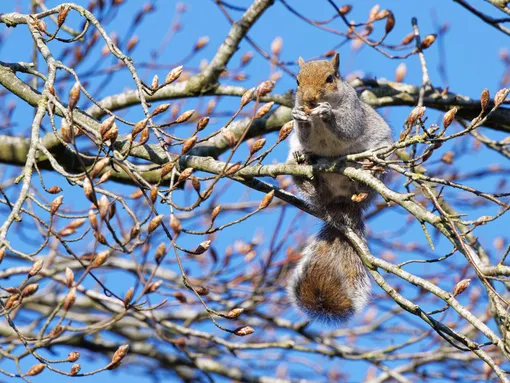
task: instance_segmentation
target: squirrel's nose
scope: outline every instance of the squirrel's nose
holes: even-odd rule
[[[308,104],[314,104],[316,100],[316,97],[315,92],[313,92],[308,90],[303,93],[303,101]]]

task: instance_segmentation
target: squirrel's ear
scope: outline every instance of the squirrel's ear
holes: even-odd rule
[[[298,63],[300,67],[305,63],[303,58],[301,57],[298,58]]]
[[[336,74],[338,77],[339,71],[339,54],[340,53],[336,52],[333,57],[331,62],[335,72],[335,76]]]

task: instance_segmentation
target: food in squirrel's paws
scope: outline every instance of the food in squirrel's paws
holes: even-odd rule
[[[306,115],[310,115],[313,110],[313,109],[305,105],[304,107],[303,105],[303,111],[304,111]]]

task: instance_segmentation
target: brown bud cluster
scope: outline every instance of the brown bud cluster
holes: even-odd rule
[[[242,308],[235,308],[231,310],[226,314],[227,319],[228,318],[231,319],[235,319],[239,317],[244,311],[244,309]]]
[[[340,15],[346,16],[344,15],[346,15],[352,10],[352,6],[350,5],[345,5],[341,7],[340,7],[338,11]]]
[[[113,145],[117,139],[118,138],[118,134],[119,132],[117,127],[115,123],[112,128],[103,136],[103,141],[111,141],[109,142]]]
[[[410,33],[404,37],[400,44],[401,45],[406,45],[410,43],[414,40],[415,36],[413,32]]]
[[[262,200],[259,205],[259,209],[263,209],[267,207],[272,201],[274,197],[275,192],[276,191],[272,190],[270,192],[266,194]]]
[[[390,11],[386,9],[384,9],[376,13],[373,19],[373,21],[376,21],[381,20],[387,17]]]
[[[449,151],[445,153],[444,153],[442,157],[441,156],[441,161],[446,164],[450,164],[449,165],[453,163],[453,159],[455,154],[453,151]]]
[[[132,51],[136,46],[138,44],[139,38],[136,36],[132,36],[134,37],[130,38],[126,45],[126,49],[128,53]]]
[[[116,117],[112,116],[103,121],[102,123],[99,130],[100,133],[103,141],[111,140],[112,143],[116,141],[118,134],[118,129],[115,123],[115,118]]]
[[[103,138],[111,128],[112,129],[115,123],[115,118],[113,115],[102,122],[100,127],[99,130],[100,133]]]
[[[141,131],[142,131],[146,128],[148,119],[144,119],[142,120],[137,122],[134,126],[131,132],[131,136],[133,140]]]
[[[89,175],[91,178],[94,178],[101,173],[104,169],[109,163],[110,162],[110,158],[109,157],[105,157],[96,162],[96,163],[90,172]]]
[[[186,111],[179,116],[178,117],[175,121],[175,123],[181,123],[186,121],[189,120],[192,116],[194,114],[195,110],[190,110]]]
[[[275,85],[275,82],[273,81],[264,81],[257,87],[256,92],[256,93],[258,97],[262,97],[266,95],[272,91]]]
[[[137,237],[139,235],[140,231],[140,226],[139,224],[135,224],[132,228],[130,232],[130,238],[133,239]]]
[[[241,66],[245,66],[246,65],[250,62],[253,57],[253,53],[249,51],[242,56],[241,61]]]
[[[85,178],[83,182],[83,189],[84,193],[88,200],[94,203],[96,201],[96,197],[90,181],[88,178]]]
[[[139,145],[143,145],[149,140],[150,136],[150,132],[148,127],[146,126],[144,126],[141,130],[141,134],[138,143]],[[126,137],[127,140],[133,141],[136,137],[137,136],[132,134],[134,133],[130,132]]]
[[[239,162],[237,162],[229,166],[225,172],[225,174],[230,175],[234,174],[235,173],[241,168],[241,163]]]
[[[251,101],[255,92],[255,88],[251,88],[244,93],[241,98],[240,106],[243,107]]]
[[[5,305],[4,309],[8,310],[8,309],[19,306],[20,300],[20,295],[17,293],[15,293],[10,296],[5,304]]]
[[[430,34],[426,36],[422,41],[419,48],[420,50],[424,50],[428,48],[435,42],[436,38],[436,34]]]
[[[156,202],[158,194],[158,188],[157,186],[153,186],[150,190],[150,195],[149,193],[150,199],[153,205]]]
[[[201,242],[197,248],[196,248],[194,252],[197,254],[201,254],[208,250],[210,246],[211,241],[210,240],[206,240],[206,241]]]
[[[73,362],[77,361],[80,357],[80,353],[76,351],[73,351],[69,353],[67,359],[69,362]]]
[[[116,364],[122,361],[122,360],[126,355],[129,349],[129,345],[127,344],[119,347],[114,354],[112,358],[112,364]]]
[[[157,291],[162,284],[163,282],[162,280],[159,280],[152,282],[148,285],[147,289],[147,293],[153,293]]]
[[[100,217],[105,220],[108,214],[109,207],[109,203],[108,198],[104,195],[102,195],[98,202],[98,206]]]
[[[61,128],[60,132],[61,132],[62,139],[67,143],[71,143],[73,140],[74,135],[68,122],[64,119],[62,119]]]
[[[75,220],[58,232],[59,235],[62,236],[68,236],[74,234],[79,226],[84,223],[84,219],[79,219]]]
[[[132,287],[130,287],[126,293],[123,300],[124,304],[127,305],[130,303],[133,297],[134,293],[134,288]]]
[[[46,368],[46,364],[42,363],[40,363],[31,367],[26,373],[27,376],[35,376],[39,374]]]
[[[34,262],[28,274],[29,277],[33,277],[33,276],[37,275],[42,268],[43,264],[43,260],[36,260],[38,261]]]
[[[81,369],[81,365],[77,363],[72,366],[70,371],[70,375],[73,376],[77,375],[80,371]]]
[[[152,115],[153,117],[166,111],[170,106],[170,104],[169,103],[165,103],[157,106],[152,113]]]
[[[182,292],[175,292],[171,294],[180,302],[183,303],[187,303],[187,300],[185,296]]]
[[[94,210],[90,209],[92,210],[89,210],[88,219],[90,224],[90,228],[91,226],[92,230],[97,231],[99,230],[99,226],[97,223],[97,218],[95,212],[94,214]],[[85,222],[85,218],[81,218],[84,220],[80,222],[86,223]]]
[[[487,109],[490,99],[490,94],[488,89],[486,87],[482,92],[480,100],[482,111],[484,111]]]
[[[172,163],[166,163],[161,169],[161,178],[163,178],[167,175],[173,170],[174,166],[174,164]]]
[[[31,284],[29,284],[22,289],[21,296],[23,297],[27,297],[31,296],[37,292],[39,286],[35,283]]]
[[[446,128],[451,125],[452,122],[458,109],[455,107],[446,112],[443,118],[443,124],[444,128]]]
[[[79,83],[75,83],[71,89],[69,95],[69,99],[68,104],[69,110],[73,110],[77,104],[79,100],[80,96],[80,87]]]
[[[209,42],[209,37],[207,36],[203,36],[199,38],[194,47],[194,51],[197,51],[201,49],[206,46]]]
[[[197,177],[192,176],[191,178],[191,182],[194,189],[199,195],[201,190],[201,186],[200,182]]]
[[[500,104],[504,102],[510,91],[509,89],[503,88],[497,92],[494,98],[494,102],[496,107],[499,107]]]
[[[178,178],[177,183],[179,183],[188,179],[191,175],[193,171],[193,168],[190,167],[183,170],[180,174]]]
[[[453,295],[456,296],[460,294],[465,291],[468,287],[471,281],[471,279],[463,279],[456,284],[454,288]]]
[[[275,103],[271,101],[261,106],[256,113],[255,118],[260,118],[267,114],[274,104]]]
[[[64,301],[64,305],[63,307],[65,311],[67,311],[71,308],[75,301],[76,297],[76,287],[71,287]]]
[[[154,76],[151,83],[151,88],[153,89],[157,89],[159,86],[159,79],[158,75],[154,75]]]
[[[197,131],[201,131],[202,130],[208,125],[209,121],[209,117],[202,117],[197,123]]]
[[[207,103],[206,110],[205,114],[211,114],[215,108],[217,103],[218,102],[214,99],[212,99]]]
[[[195,289],[198,295],[203,296],[205,296],[209,294],[209,289],[207,287],[203,286],[197,286]]]
[[[379,12],[380,6],[379,4],[375,4],[371,9],[368,16],[368,21],[370,22],[376,20],[376,17]]]
[[[411,112],[408,117],[406,121],[407,125],[412,126],[414,126],[417,120],[422,118],[425,112],[426,108],[421,106],[416,106]]]
[[[74,282],[74,272],[68,267],[66,267],[65,273],[66,285],[70,288],[73,286]]]
[[[57,194],[61,192],[63,190],[58,186],[54,186],[50,187],[47,191],[48,193],[53,194]]]
[[[107,181],[111,176],[111,171],[109,170],[102,175],[96,185],[99,185]]]
[[[386,17],[385,32],[386,34],[390,33],[393,29],[395,25],[395,18],[393,12],[388,10],[388,13]]]
[[[154,257],[157,264],[160,264],[167,252],[166,247],[164,243],[160,243],[156,250]]]
[[[182,230],[182,226],[179,219],[174,215],[176,214],[171,214],[170,217],[170,225],[175,234],[178,235]]]
[[[254,333],[254,329],[252,327],[248,326],[242,326],[244,327],[240,327],[235,330],[234,329],[234,334],[240,336],[245,336]]]
[[[211,214],[211,221],[213,221],[214,223],[214,221],[220,212],[221,210],[221,205],[217,205],[219,206],[216,206],[213,210]]]
[[[92,262],[91,267],[96,268],[97,268],[104,264],[106,261],[109,255],[110,251],[108,250],[104,251],[102,251],[98,253],[97,253]]]
[[[277,57],[280,53],[282,48],[283,42],[282,38],[279,36],[272,41],[270,48],[271,48],[271,50],[272,54]]]
[[[149,234],[153,232],[161,223],[164,216],[165,215],[159,215],[155,217],[149,222],[148,228],[148,232]]]
[[[63,196],[59,196],[55,198],[51,204],[50,209],[50,213],[51,215],[55,214],[63,202]]]
[[[56,338],[60,336],[64,331],[64,328],[60,325],[58,324],[50,331],[49,336],[51,338]]]
[[[280,130],[278,138],[278,142],[280,142],[284,140],[289,136],[293,129],[293,121],[290,121],[286,123]]]
[[[183,67],[182,65],[172,69],[167,75],[165,80],[165,84],[169,84],[173,82],[178,79],[181,75],[183,71]]]
[[[395,82],[397,82],[399,83],[403,81],[407,72],[407,68],[405,63],[403,62],[397,66],[397,67],[395,71]]]
[[[57,21],[57,26],[60,28],[64,23],[70,10],[70,6],[68,5],[62,5],[60,9],[58,14]]]
[[[250,148],[250,156],[251,156],[258,151],[263,148],[266,142],[266,140],[265,138],[261,138],[261,139],[256,140]]]

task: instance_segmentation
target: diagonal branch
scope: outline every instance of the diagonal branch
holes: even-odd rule
[[[452,0],[459,4],[473,14],[488,24],[502,32],[510,36],[510,29],[501,25],[502,22],[506,22],[510,21],[510,19],[496,19],[483,13],[472,6],[464,0]]]

